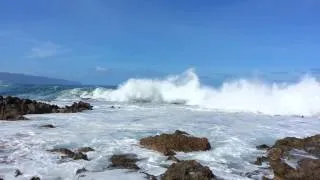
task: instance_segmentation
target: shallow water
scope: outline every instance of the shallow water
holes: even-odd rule
[[[258,167],[253,164],[257,156],[262,155],[263,151],[256,150],[255,146],[262,144],[273,144],[276,139],[288,136],[302,137],[316,134],[320,132],[320,122],[318,117],[301,118],[288,116],[270,116],[247,113],[224,113],[190,106],[157,104],[116,104],[103,101],[91,100],[95,110],[74,114],[27,115],[30,121],[0,122],[0,177],[7,179],[14,179],[14,170],[19,168],[24,175],[16,179],[26,179],[36,175],[46,180],[67,179],[144,179],[144,174],[129,172],[122,170],[107,170],[110,156],[116,153],[136,153],[141,160],[138,164],[142,171],[158,176],[167,170],[163,167],[173,162],[168,162],[164,156],[156,152],[140,147],[139,142],[140,138],[165,132],[172,132],[178,129],[185,131],[193,135],[208,138],[212,146],[212,150],[204,152],[178,153],[177,157],[181,159],[196,159],[204,165],[209,166],[215,175],[223,179],[258,179],[262,175],[271,173],[263,167]],[[46,151],[53,148],[64,147],[73,149],[89,145],[97,151],[88,153],[89,161],[74,161],[62,162],[57,154],[53,154]],[[76,170],[84,167],[90,171],[85,177],[76,176]],[[58,127],[54,129],[42,129],[38,126],[49,123]],[[120,106],[120,109],[110,109],[111,105]],[[59,104],[72,103],[70,102],[53,102]],[[247,174],[255,174],[249,178]]]

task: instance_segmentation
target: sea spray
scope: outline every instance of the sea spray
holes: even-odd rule
[[[261,81],[246,79],[241,79],[223,82],[219,88],[201,84],[199,78],[195,72],[191,69],[179,75],[171,76],[161,79],[130,79],[119,85],[117,89],[97,88],[91,91],[71,90],[68,91],[69,95],[77,95],[82,98],[86,98],[117,102],[141,102],[164,103],[177,103],[228,112],[246,112],[259,113],[271,115],[301,115],[310,116],[320,114],[320,84],[316,79],[310,76],[305,76],[299,81],[292,83],[266,83]],[[65,93],[64,98],[69,97]]]

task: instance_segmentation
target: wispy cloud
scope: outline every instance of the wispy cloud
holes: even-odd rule
[[[97,72],[107,72],[108,70],[109,69],[99,66],[97,66],[96,69]]]
[[[62,47],[61,45],[53,43],[48,41],[48,42],[39,43],[38,42],[36,46],[32,47],[30,51],[26,56],[27,58],[36,59],[41,59],[53,57],[63,54],[64,54],[69,51],[69,50]]]

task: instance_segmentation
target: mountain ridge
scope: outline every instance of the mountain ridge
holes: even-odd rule
[[[81,83],[80,82],[62,79],[49,77],[39,76],[33,75],[29,75],[20,73],[0,72],[0,84],[26,84],[45,85],[81,85]]]

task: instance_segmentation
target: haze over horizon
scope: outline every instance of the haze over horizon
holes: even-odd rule
[[[85,1],[70,0],[66,1],[59,0],[50,2],[36,0],[15,2],[8,0],[2,0],[0,8],[0,71],[28,74],[66,79],[80,82],[86,84],[116,84],[130,77],[154,77],[180,73],[189,68],[195,68],[197,73],[202,77],[213,78],[220,74],[265,74],[276,72],[295,74],[318,72],[320,52],[320,24],[318,20],[320,16],[319,8],[320,2],[315,0],[302,1],[296,0],[279,0],[261,1],[249,0],[183,1],[156,0],[152,1],[118,1],[114,0],[106,1],[99,0]]]

